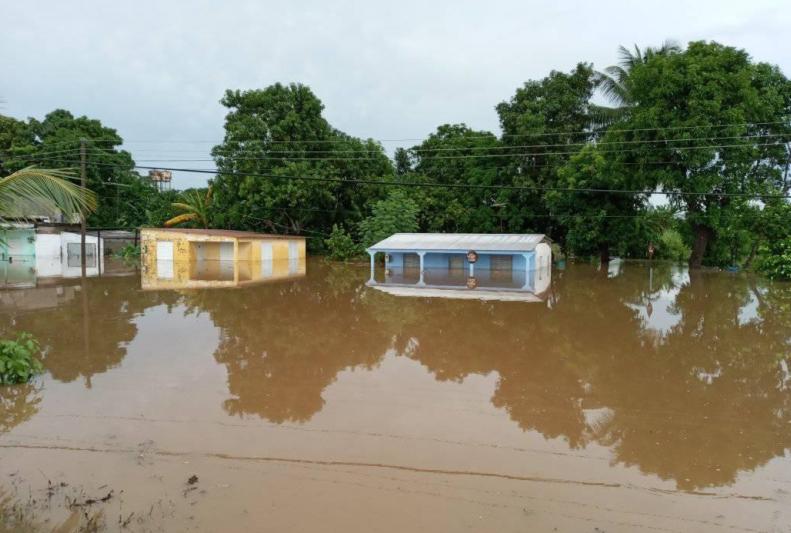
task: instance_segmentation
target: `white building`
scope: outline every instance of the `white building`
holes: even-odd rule
[[[2,237],[5,242],[0,248],[0,261],[16,266],[13,270],[28,269],[35,278],[44,277],[79,277],[81,273],[81,237],[79,233],[64,231],[54,228],[47,228],[43,231],[37,229],[31,224],[13,224],[2,227]],[[86,275],[92,276],[97,275],[103,270],[104,240],[92,235],[86,235]]]

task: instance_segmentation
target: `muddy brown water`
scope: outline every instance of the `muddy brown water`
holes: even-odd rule
[[[40,280],[35,288],[0,291],[0,328],[5,339],[16,331],[30,331],[41,341],[46,374],[29,385],[5,387],[0,396],[0,530],[275,531],[791,531],[791,285],[724,273],[693,273],[670,265],[621,264],[603,273],[588,265],[570,265],[554,274],[545,301],[539,303],[459,300],[393,296],[366,286],[368,266],[342,266],[311,259],[305,276],[238,288],[190,290],[142,290],[140,274],[75,280]]]

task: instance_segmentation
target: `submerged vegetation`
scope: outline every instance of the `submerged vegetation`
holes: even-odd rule
[[[645,258],[652,246],[657,257],[689,262],[690,266],[756,267],[776,277],[787,277],[790,269],[784,243],[791,235],[788,201],[791,157],[791,83],[776,66],[754,61],[746,51],[712,42],[690,42],[686,47],[670,42],[656,48],[620,49],[620,62],[600,71],[584,61],[568,72],[552,71],[542,79],[527,81],[495,107],[502,133],[475,130],[463,124],[443,124],[415,146],[396,148],[392,160],[380,141],[351,137],[332,126],[324,116],[322,100],[306,85],[276,83],[260,90],[227,90],[220,103],[227,109],[224,140],[211,150],[218,172],[207,188],[186,192],[160,191],[134,170],[134,162],[116,131],[94,120],[57,109],[40,121],[0,117],[0,172],[12,172],[35,162],[54,167],[77,167],[80,139],[88,139],[88,185],[101,199],[90,225],[122,227],[178,224],[306,235],[312,249],[342,259],[359,254],[363,247],[394,231],[545,233],[570,256],[596,256],[605,262],[612,256]],[[658,192],[667,200],[660,204],[652,195]],[[603,97],[611,107],[596,104]]]
[[[43,366],[36,356],[39,351],[39,344],[31,334],[22,332],[15,340],[0,340],[0,385],[27,383],[35,375],[43,372]]]
[[[140,245],[130,244],[125,245],[116,252],[116,256],[126,261],[131,261],[139,259],[141,254],[141,249]]]

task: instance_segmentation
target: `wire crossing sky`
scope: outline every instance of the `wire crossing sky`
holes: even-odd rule
[[[222,139],[225,110],[218,102],[225,90],[262,88],[276,82],[301,82],[309,85],[325,105],[324,117],[335,127],[353,136],[382,140],[391,155],[396,146],[411,147],[443,123],[465,123],[473,128],[500,134],[495,105],[510,98],[526,80],[544,78],[552,69],[568,71],[579,61],[591,61],[597,69],[617,62],[617,46],[652,46],[671,38],[683,43],[704,38],[747,49],[754,59],[779,65],[788,76],[791,71],[791,48],[781,45],[791,21],[787,0],[713,0],[640,3],[626,1],[574,2],[568,1],[340,2],[186,1],[82,1],[79,5],[45,0],[26,2],[5,2],[2,9],[3,30],[0,35],[0,112],[17,118],[38,117],[59,107],[100,120],[130,141],[126,145],[136,160],[156,160],[164,166],[176,166],[177,159],[208,159],[212,144]],[[174,185],[179,188],[202,185],[206,176],[177,172]]]

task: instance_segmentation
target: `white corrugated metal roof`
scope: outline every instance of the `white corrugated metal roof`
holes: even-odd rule
[[[452,233],[397,233],[371,246],[368,250],[373,251],[428,250],[434,250],[455,251],[466,252],[470,250],[481,251],[531,251],[546,238],[544,234],[474,234]]]

